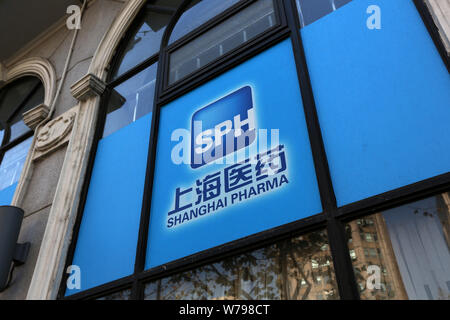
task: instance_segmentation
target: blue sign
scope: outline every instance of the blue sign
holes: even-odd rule
[[[255,132],[255,122],[251,87],[245,86],[198,111],[193,115],[191,129],[192,134],[191,165],[194,169],[221,158],[240,149],[245,148],[255,141],[256,137]]]
[[[318,114],[337,202],[341,206],[371,197],[449,172],[450,164],[450,76],[412,0],[354,0],[335,12],[301,29]],[[375,5],[382,9],[381,30],[366,28],[366,19],[370,19],[370,14],[364,15],[368,7]]]
[[[310,147],[291,42],[287,39],[220,76],[161,108],[151,207],[147,252],[146,269],[151,268],[260,232],[322,212],[321,205]]]
[[[232,165],[224,169],[197,180],[195,186],[186,189],[182,191],[181,188],[177,188],[175,194],[175,208],[168,213],[168,217],[167,227],[170,228],[183,224],[208,214],[212,214],[222,209],[245,201],[252,198],[281,187],[289,182],[285,172],[287,168],[285,151],[283,145],[280,145],[275,148],[266,152],[263,152],[253,157],[256,161],[256,165],[252,165],[251,158],[247,158],[244,162]],[[192,194],[194,195],[195,201],[191,201],[182,206],[180,203],[180,197]]]
[[[14,183],[14,184],[4,189],[0,190],[0,205],[10,205],[12,201],[17,185],[17,183]]]
[[[185,188],[180,187],[176,188],[174,198],[174,208],[168,212],[167,228],[172,228],[217,212],[222,209],[232,206],[271,191],[289,183],[286,173],[287,169],[286,155],[283,144],[269,150],[263,149],[268,146],[266,140],[264,145],[260,143],[258,154],[240,160],[233,156],[227,158],[232,164],[216,172],[210,172],[205,176],[196,180],[191,187]],[[193,114],[191,123],[191,167],[195,169],[212,162],[216,162],[226,156],[248,147],[256,141],[257,134],[251,86],[247,85],[235,91],[199,110]],[[259,134],[265,134],[264,128]],[[260,136],[260,140],[266,137]]]
[[[150,133],[151,112],[136,121],[107,136],[99,142],[84,211],[72,264],[81,267],[81,289],[67,289],[66,296],[133,274],[143,195]]]

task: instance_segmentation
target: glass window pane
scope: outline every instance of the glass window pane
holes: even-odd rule
[[[32,130],[24,124],[23,119],[23,113],[35,107],[43,102],[45,97],[45,93],[43,85],[40,85],[38,89],[35,92],[25,104],[20,111],[19,110],[13,119],[12,118],[11,125],[11,132],[10,141],[11,141],[24,134]]]
[[[229,0],[225,1],[221,0],[197,0],[192,2],[192,3],[188,8],[182,15],[177,22],[170,36],[169,43],[170,44],[174,42],[203,24],[212,18],[216,16],[230,7],[241,0]]]
[[[10,139],[11,141],[30,131],[30,128],[26,126],[23,120],[20,120],[15,123],[11,125],[11,135]]]
[[[0,191],[12,185],[18,181],[29,150],[32,141],[32,137],[29,138],[6,152],[0,165]]]
[[[353,0],[331,0],[333,4],[333,6],[337,9],[352,1]]]
[[[40,80],[34,77],[24,77],[8,85],[1,90],[0,97],[0,120],[6,122],[12,114],[16,108],[18,108],[23,101],[31,92],[35,86],[39,84]]]
[[[324,16],[336,10],[346,4],[352,0],[296,0],[301,26],[303,27],[314,22]]]
[[[112,92],[108,107],[108,113],[106,119],[103,137],[107,136],[144,116],[153,110],[154,94],[157,68],[157,64],[154,64],[118,86]]]
[[[326,232],[315,232],[307,235],[297,237],[277,243],[268,247],[244,254],[147,284],[145,291],[145,300],[156,300],[183,299],[189,300],[208,299],[208,300],[263,299],[309,300],[314,299],[338,299],[338,292]]]
[[[433,300],[450,299],[450,256],[449,252],[450,244],[449,238],[450,232],[450,192],[439,195],[353,221],[347,224],[347,235],[350,240],[348,244],[354,268],[362,299],[378,300],[383,299],[416,299]],[[377,241],[368,241],[366,237],[361,237],[364,234],[376,235]]]
[[[0,144],[1,146],[3,141],[4,135],[4,129],[1,123],[0,124]]]
[[[182,2],[184,0],[157,0],[155,1],[147,1],[152,5],[162,7],[169,8],[173,9],[175,11]]]
[[[159,51],[162,37],[165,29],[170,20],[171,15],[147,11],[137,31],[128,44],[123,54],[122,60],[112,79],[116,78],[153,55]]]
[[[96,299],[97,300],[130,300],[131,296],[131,289],[127,289],[127,290],[120,291],[103,297]]]
[[[186,45],[174,52],[170,57],[170,68],[169,85],[179,80],[234,49],[242,44],[251,40],[264,31],[276,25],[276,19],[272,0],[260,0],[249,6],[219,25],[208,31]]]

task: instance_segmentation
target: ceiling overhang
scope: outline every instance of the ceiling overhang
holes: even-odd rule
[[[57,22],[63,18],[66,14],[67,7],[74,4],[81,5],[81,0],[41,0],[37,1],[23,0],[2,0],[0,3],[0,62],[9,59],[17,52]]]

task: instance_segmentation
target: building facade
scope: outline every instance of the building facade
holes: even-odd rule
[[[25,264],[12,263],[6,287],[0,293],[0,299],[204,299],[215,300],[246,299],[329,300],[345,299],[446,300],[450,299],[450,91],[450,0],[131,0],[43,1],[38,5],[15,0],[0,3],[0,195],[0,205],[20,207],[25,213],[18,241],[32,244]],[[15,24],[13,17],[19,11],[25,24]]]

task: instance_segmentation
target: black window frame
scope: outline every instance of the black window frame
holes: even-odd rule
[[[164,49],[164,53],[167,63],[164,67],[163,81],[163,88],[160,94],[161,99],[160,103],[165,104],[182,94],[178,92],[190,91],[206,78],[208,79],[216,76],[220,73],[231,68],[240,63],[235,61],[237,57],[243,60],[247,60],[247,55],[251,53],[249,49],[258,50],[262,45],[265,49],[265,42],[274,35],[288,31],[286,17],[281,13],[283,12],[282,1],[273,0],[275,13],[277,21],[275,25],[253,39],[242,44],[202,67],[172,84],[169,84],[170,66],[170,55],[176,51],[220,24],[254,3],[259,0],[241,0],[226,10],[169,45]]]
[[[169,37],[177,21],[192,0],[184,0],[172,17],[163,36],[160,51],[113,80],[109,78],[107,88],[101,99],[100,108],[94,140],[74,229],[58,294],[58,299],[72,300],[100,298],[124,290],[131,289],[131,299],[143,299],[144,291],[146,283],[222,260],[228,257],[264,247],[278,241],[320,230],[327,232],[340,299],[346,300],[351,299],[358,300],[360,296],[345,233],[345,224],[355,219],[432,196],[450,190],[450,172],[340,207],[337,205],[314,100],[313,92],[301,36],[299,19],[295,0],[273,0],[279,24],[211,63],[169,86],[169,54],[257,0],[242,0],[207,22],[168,46]],[[289,38],[291,39],[310,142],[323,210],[322,213],[268,230],[203,251],[145,271],[145,263],[158,133],[160,109],[169,102],[179,97],[280,42]],[[68,275],[65,271],[72,262],[98,143],[102,136],[109,96],[114,87],[130,78],[156,62],[158,63],[147,166],[134,273],[126,277],[65,297],[66,283]],[[448,70],[450,62],[438,30],[425,3],[421,0],[409,0],[413,1]],[[129,40],[134,34],[145,9],[155,7],[149,0],[126,33],[112,62],[110,71],[118,67],[123,52]],[[166,13],[173,10],[159,7]]]

